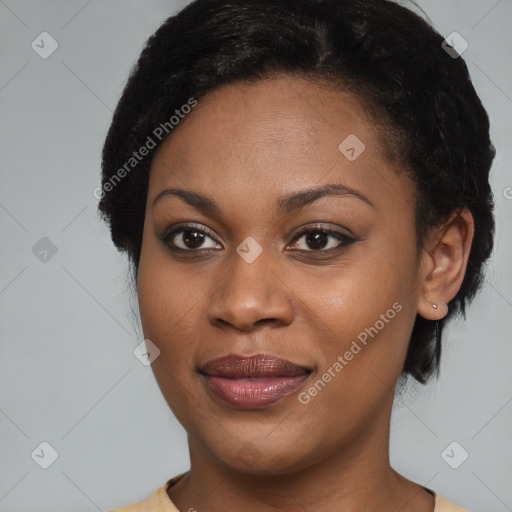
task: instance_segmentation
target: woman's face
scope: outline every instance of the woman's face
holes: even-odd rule
[[[285,76],[249,85],[226,85],[206,95],[157,151],[151,169],[138,282],[139,305],[144,335],[162,351],[152,365],[157,381],[171,409],[188,432],[190,445],[210,460],[238,471],[279,474],[302,468],[368,440],[385,437],[396,382],[400,374],[417,309],[420,259],[416,248],[413,183],[385,161],[377,134],[355,97],[302,79]],[[227,356],[238,356],[215,365],[206,363]],[[263,354],[267,357],[244,362],[243,358]],[[286,360],[294,364],[281,366],[272,357]]]

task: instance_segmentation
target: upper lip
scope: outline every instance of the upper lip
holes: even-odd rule
[[[284,359],[268,354],[258,354],[251,356],[246,356],[230,355],[209,361],[199,368],[200,373],[212,376],[220,376],[228,378],[262,378],[266,377],[270,378],[302,376],[311,373],[311,369],[307,367],[295,364],[288,360]]]

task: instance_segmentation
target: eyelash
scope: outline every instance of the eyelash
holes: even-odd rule
[[[338,246],[327,249],[309,250],[293,249],[294,252],[311,253],[319,253],[322,255],[330,255],[334,252],[339,252],[349,245],[357,241],[354,237],[329,229],[319,224],[305,229],[296,233],[293,242],[295,243],[308,234],[319,233],[332,237],[340,241]],[[173,246],[171,241],[177,234],[182,233],[188,230],[203,234],[211,238],[215,243],[219,244],[212,232],[208,227],[199,227],[195,224],[181,224],[172,227],[163,232],[159,237],[172,252],[181,253],[192,253],[209,252],[217,250],[212,248],[202,249],[185,249]]]

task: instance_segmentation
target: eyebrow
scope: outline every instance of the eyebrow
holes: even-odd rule
[[[341,184],[333,183],[307,189],[292,193],[282,197],[277,200],[277,210],[282,213],[287,213],[311,203],[324,196],[333,195],[341,197],[354,197],[375,208],[369,199],[361,193],[356,190]],[[162,198],[168,196],[177,196],[204,213],[217,216],[221,216],[221,209],[216,201],[211,197],[190,190],[173,188],[162,190],[153,201],[153,207]]]

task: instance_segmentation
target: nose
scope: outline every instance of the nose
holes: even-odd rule
[[[293,316],[293,309],[290,299],[291,291],[279,276],[277,270],[270,268],[269,263],[272,256],[264,251],[257,259],[249,263],[235,253],[228,263],[229,267],[220,282],[212,292],[208,309],[209,322],[218,327],[224,327],[228,325],[243,331],[252,331],[264,324],[271,324],[277,327],[291,324]]]

